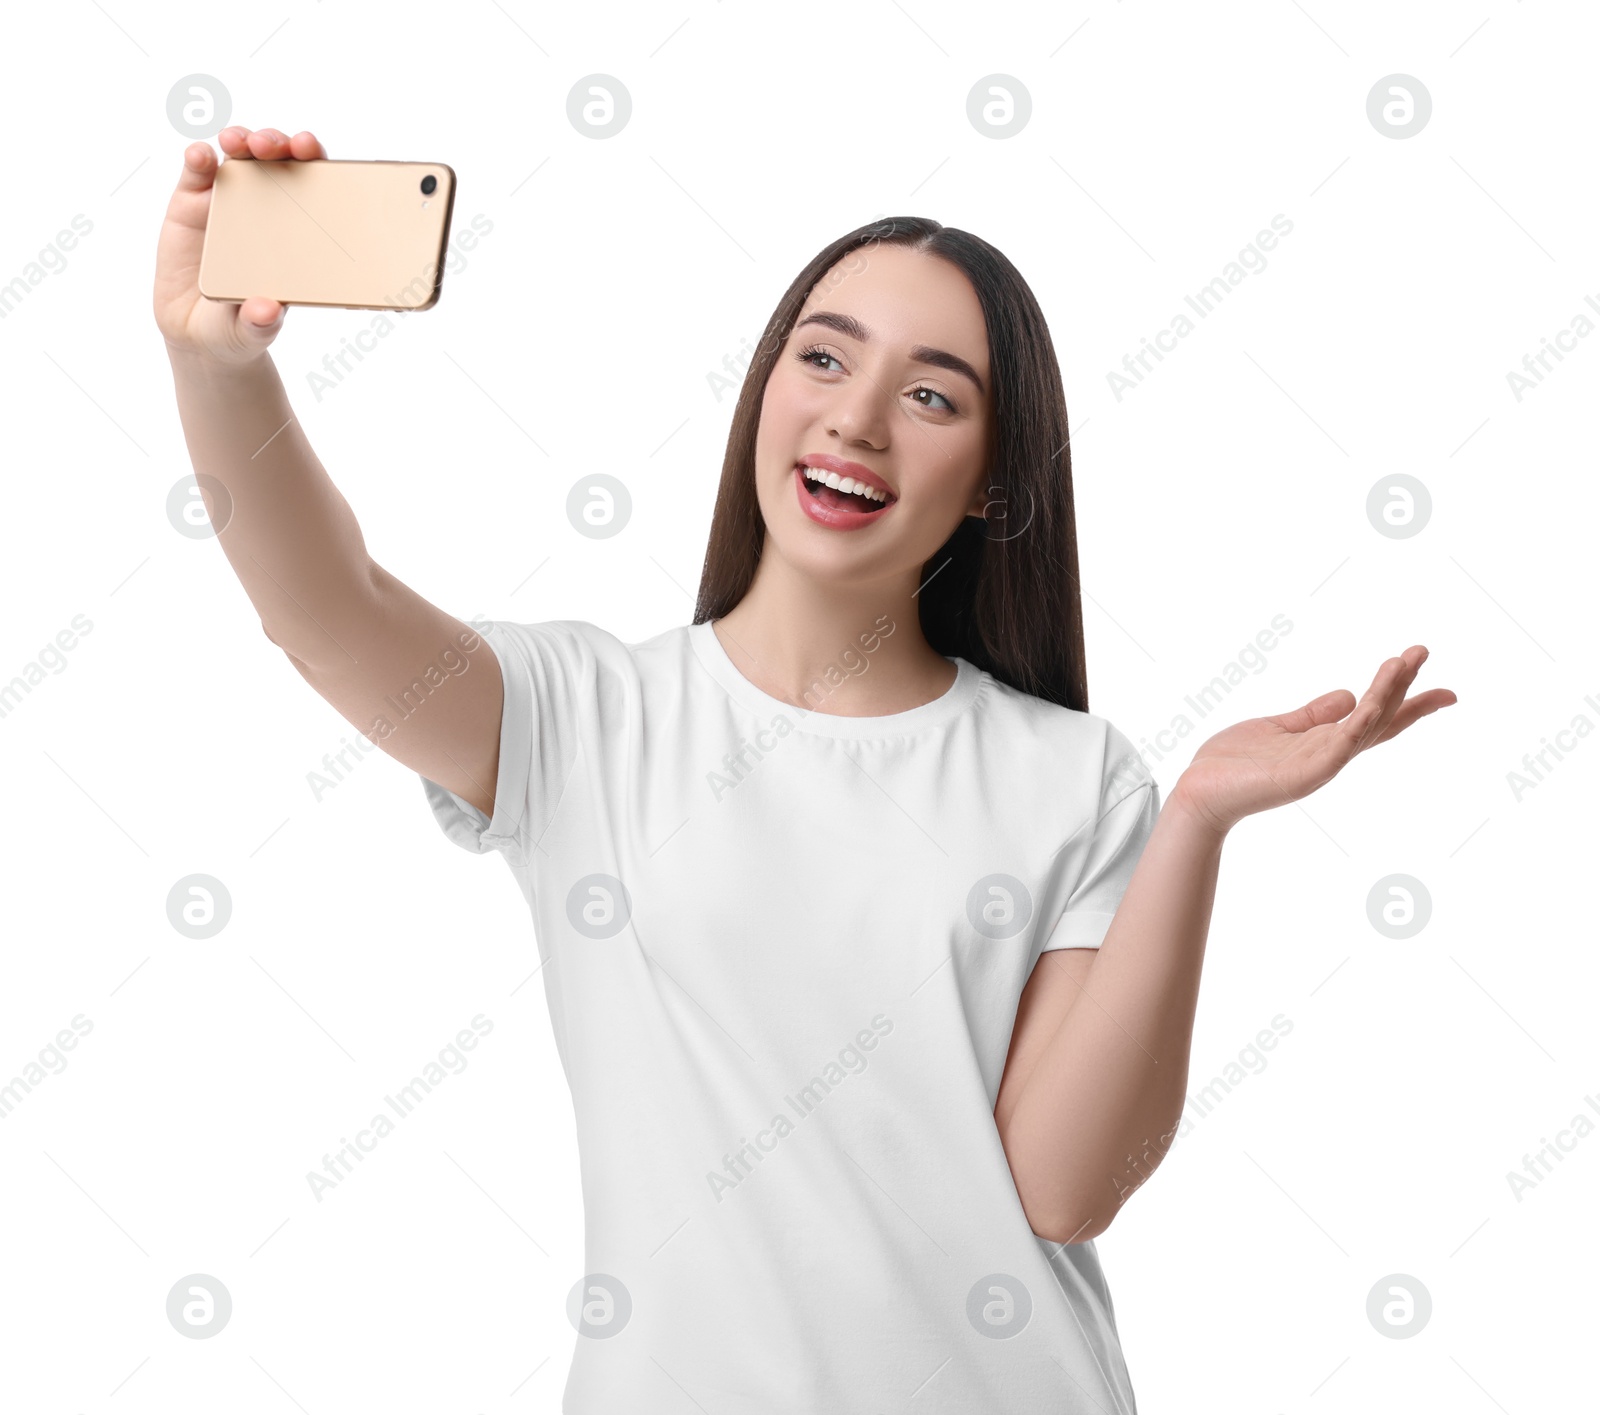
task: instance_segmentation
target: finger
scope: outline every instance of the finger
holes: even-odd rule
[[[204,191],[212,186],[217,165],[215,153],[208,143],[196,142],[189,145],[184,151],[183,165],[177,185],[178,192],[190,193]]]
[[[326,160],[327,155],[322,143],[309,131],[302,131],[290,139],[291,155],[300,160]]]
[[[1341,725],[1335,738],[1346,761],[1369,744],[1392,701],[1397,705],[1396,686],[1408,666],[1403,654],[1400,658],[1387,659],[1380,666],[1369,688],[1348,718]]]
[[[1382,695],[1382,707],[1375,719],[1361,736],[1357,750],[1364,750],[1384,738],[1395,716],[1405,700],[1405,694],[1414,681],[1429,652],[1423,645],[1412,645],[1400,656],[1398,668]]]
[[[1372,745],[1391,739],[1421,718],[1456,702],[1456,695],[1449,689],[1435,689],[1408,699],[1403,703],[1387,729]]]
[[[1331,754],[1338,768],[1343,768],[1361,749],[1361,743],[1382,709],[1386,684],[1396,671],[1398,660],[1387,660],[1380,667],[1367,691],[1323,744],[1324,749]]]
[[[251,159],[253,155],[248,144],[250,130],[240,125],[235,125],[223,129],[217,135],[217,140],[225,155],[231,159]]]
[[[286,135],[274,128],[261,128],[250,133],[248,140],[251,152],[258,160],[282,160],[291,155],[289,151],[289,141]]]

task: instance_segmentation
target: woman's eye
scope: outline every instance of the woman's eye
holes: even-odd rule
[[[825,350],[820,348],[807,348],[800,351],[796,356],[800,361],[810,364],[813,368],[819,367],[812,360],[818,357],[838,362],[836,358]],[[818,371],[829,371],[823,368]]]
[[[912,396],[922,393],[927,393],[944,402],[946,409],[953,412],[957,411],[953,403],[947,398],[936,390],[923,386],[911,390]],[[928,403],[921,406],[929,407]]]

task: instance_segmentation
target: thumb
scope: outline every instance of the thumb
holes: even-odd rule
[[[1281,715],[1276,720],[1279,725],[1289,732],[1302,733],[1313,727],[1340,720],[1349,714],[1356,704],[1355,696],[1348,689],[1337,689],[1319,696],[1300,708]]]
[[[254,296],[247,299],[239,306],[236,329],[241,345],[251,351],[263,349],[272,343],[282,328],[286,307],[280,303],[267,297]]]

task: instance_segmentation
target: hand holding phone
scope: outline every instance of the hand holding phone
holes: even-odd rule
[[[182,171],[166,212],[158,241],[153,303],[156,321],[170,350],[231,365],[249,363],[266,351],[282,327],[284,304],[256,292],[238,304],[224,303],[201,297],[198,279],[218,157],[209,144],[201,141],[185,148]],[[236,125],[218,132],[217,141],[229,159],[286,161],[325,158],[324,146],[308,130],[290,138],[274,128],[251,130]]]
[[[437,300],[455,185],[453,172],[442,164],[329,162],[323,144],[308,130],[290,138],[277,129],[223,128],[216,138],[227,160],[220,164],[209,143],[195,142],[184,151],[184,166],[160,231],[153,305],[156,320],[170,348],[232,364],[248,363],[266,350],[278,335],[287,303],[322,303],[345,307],[426,309]],[[256,230],[283,231],[283,221],[292,216],[301,226],[301,236],[316,232],[323,254],[305,258],[305,247],[285,241],[285,250],[300,250],[286,274],[332,270],[319,292],[337,297],[320,300],[317,288],[285,278],[285,270],[262,266],[260,287],[251,284],[250,262],[274,253],[244,218],[252,208],[252,195],[273,197]],[[312,225],[319,217],[327,227],[331,207],[350,210],[356,189],[418,217],[403,229],[368,220],[355,234],[337,221],[325,237]],[[295,180],[315,166],[323,179],[306,210],[297,209],[287,195],[312,191]],[[214,207],[228,203],[227,239],[220,224],[207,260],[208,232]],[[263,166],[234,191],[233,178],[254,162]],[[419,169],[401,194],[398,169]],[[231,270],[217,260],[226,251],[240,259]],[[223,180],[228,196],[217,190],[223,167],[239,169]],[[434,192],[421,191],[424,175],[435,176]],[[377,290],[379,299],[351,298]]]

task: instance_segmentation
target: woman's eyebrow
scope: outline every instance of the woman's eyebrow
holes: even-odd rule
[[[967,361],[952,353],[923,345],[911,348],[910,355],[913,361],[945,369],[969,379],[982,395],[987,396],[982,379]],[[811,324],[820,324],[861,343],[870,343],[871,333],[854,316],[817,309],[793,326],[797,330]]]

